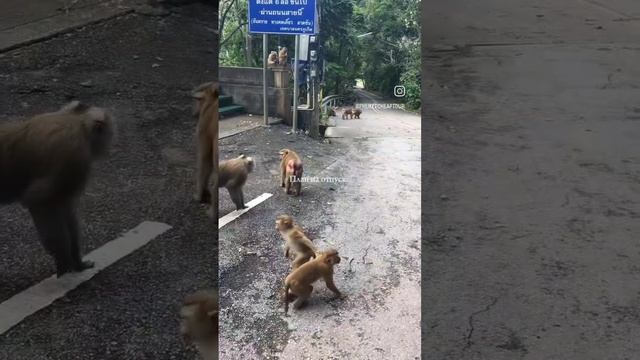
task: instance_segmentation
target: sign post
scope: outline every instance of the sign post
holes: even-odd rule
[[[298,50],[300,43],[299,35],[315,35],[318,31],[318,18],[316,0],[249,0],[248,15],[250,33],[259,33],[263,34],[263,91],[265,119],[265,125],[267,122],[267,100],[266,75],[267,51],[268,43],[266,34],[295,35],[296,37],[294,53],[295,54],[294,69],[293,131],[297,131],[298,85],[297,80],[299,59]]]
[[[263,104],[264,122],[264,126],[269,125],[268,120],[268,111],[267,90],[267,73],[268,53],[267,49],[268,45],[268,36],[265,32],[263,35]]]

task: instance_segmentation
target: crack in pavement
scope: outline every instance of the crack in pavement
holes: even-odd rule
[[[472,344],[471,337],[473,336],[474,328],[473,322],[474,318],[474,316],[487,312],[497,303],[498,299],[497,297],[493,297],[492,302],[489,304],[483,309],[475,312],[470,315],[468,319],[469,327],[469,331],[466,337],[466,344],[463,350],[465,351],[470,348]]]

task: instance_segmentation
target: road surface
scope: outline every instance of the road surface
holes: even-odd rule
[[[221,158],[228,158],[242,152],[256,158],[257,166],[246,186],[245,199],[253,199],[265,193],[274,195],[220,229],[221,355],[221,359],[420,359],[420,170],[420,119],[418,115],[398,110],[376,110],[365,108],[360,120],[337,120],[337,127],[329,130],[331,144],[321,143],[303,136],[288,134],[289,128],[281,125],[255,129],[221,141]],[[277,296],[289,266],[282,252],[283,241],[275,228],[275,218],[282,213],[291,214],[320,248],[335,247],[343,259],[336,267],[335,284],[348,297],[337,301],[321,282],[316,284],[309,304],[301,310],[292,309],[286,318]],[[301,197],[286,196],[279,185],[278,150],[287,147],[293,148],[303,156],[305,177],[331,177],[333,182],[303,183]],[[220,192],[220,214],[231,213],[234,208],[226,192]]]
[[[161,17],[130,14],[85,27],[49,40],[0,54],[0,122],[55,109],[72,98],[111,108],[117,118],[119,131],[113,154],[109,159],[96,165],[95,174],[80,204],[85,253],[98,250],[145,222],[161,223],[171,227],[158,234],[149,235],[149,228],[125,236],[124,241],[130,246],[136,239],[148,236],[146,245],[127,254],[89,280],[0,335],[0,359],[193,359],[196,353],[184,345],[178,335],[179,304],[185,295],[195,290],[217,286],[215,225],[206,217],[205,210],[192,200],[194,181],[194,136],[196,119],[191,116],[192,103],[188,93],[196,84],[217,78],[216,55],[212,48],[216,11],[208,6],[197,4],[173,9],[171,14]],[[16,205],[0,207],[0,311],[0,326],[8,317],[5,302],[49,277],[56,271],[53,262],[41,247],[27,212]],[[21,304],[21,310],[35,302],[33,298]],[[45,293],[51,295],[55,289],[47,286]]]
[[[640,342],[635,334],[640,333],[640,241],[640,162],[638,140],[640,136],[640,67],[640,3],[630,0],[498,1],[455,1],[423,6],[424,105],[425,184],[423,257],[424,280],[423,355],[429,359],[635,359],[640,351]]]

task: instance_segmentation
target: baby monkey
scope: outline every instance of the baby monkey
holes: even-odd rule
[[[185,342],[194,344],[204,360],[218,360],[218,323],[219,313],[218,296],[217,291],[199,291],[189,295],[184,299],[180,313],[181,317],[180,332]]]
[[[282,214],[278,216],[276,220],[276,228],[280,233],[282,237],[286,242],[284,255],[289,259],[290,250],[293,249],[295,257],[291,264],[293,271],[312,258],[315,258],[317,250],[310,239],[305,235],[300,226],[294,222],[291,216]]]
[[[299,309],[310,296],[313,290],[313,283],[322,278],[325,282],[327,287],[341,299],[342,295],[335,285],[333,279],[333,267],[341,261],[337,250],[333,249],[329,249],[316,255],[316,258],[304,264],[289,274],[284,281],[284,291],[283,298],[285,305],[285,314],[288,314],[288,305],[292,297],[298,296],[294,303],[294,308]]]

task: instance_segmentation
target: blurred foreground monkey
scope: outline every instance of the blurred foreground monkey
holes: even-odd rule
[[[231,198],[235,205],[237,210],[240,210],[246,208],[243,195],[243,187],[248,177],[248,174],[252,172],[255,164],[253,158],[252,158],[242,154],[235,158],[221,162],[219,168],[219,179],[218,186],[227,188]]]
[[[328,249],[327,250],[316,254],[316,258],[305,263],[288,275],[283,283],[285,284],[283,298],[285,305],[285,314],[288,314],[288,307],[291,297],[298,296],[294,303],[294,308],[299,309],[310,296],[313,290],[312,284],[320,279],[324,280],[328,288],[340,298],[342,294],[336,287],[333,280],[333,266],[341,262],[337,249]]]
[[[344,110],[342,114],[342,119],[351,119],[353,116],[353,110],[350,108],[348,108]]]
[[[301,184],[303,172],[303,164],[301,159],[295,151],[288,149],[283,149],[278,153],[281,157],[280,169],[281,171],[281,187],[285,187],[285,193],[289,194],[292,183],[295,190],[295,195],[299,196],[301,192]]]
[[[180,313],[181,317],[180,332],[185,342],[194,344],[202,357],[206,360],[218,360],[218,326],[219,314],[218,295],[217,291],[211,291],[200,291],[187,296],[184,300]]]
[[[360,119],[360,115],[362,112],[362,110],[360,109],[354,109],[353,112],[353,117],[357,119]]]
[[[292,217],[288,215],[279,215],[276,220],[276,228],[286,242],[285,247],[285,257],[289,258],[290,249],[293,249],[295,257],[291,264],[293,271],[312,258],[315,258],[317,250],[310,239],[306,236],[298,224],[295,224]]]
[[[196,100],[196,105],[194,109],[194,116],[198,115],[197,132],[197,170],[196,193],[193,197],[201,203],[209,204],[210,206],[208,213],[216,222],[218,218],[218,147],[219,95],[218,84],[215,82],[210,82],[199,85],[193,92],[192,95]],[[209,181],[213,177],[213,194],[209,187]]]
[[[78,198],[82,193],[90,176],[91,165],[95,160],[106,156],[109,152],[115,131],[115,127],[110,116],[104,109],[88,106],[78,101],[73,101],[55,112],[37,115],[25,121],[0,125],[0,204],[19,202],[29,210],[40,239],[48,253],[54,257],[58,277],[68,272],[79,272],[94,266],[93,262],[81,260],[79,240],[80,234],[76,211]]]

